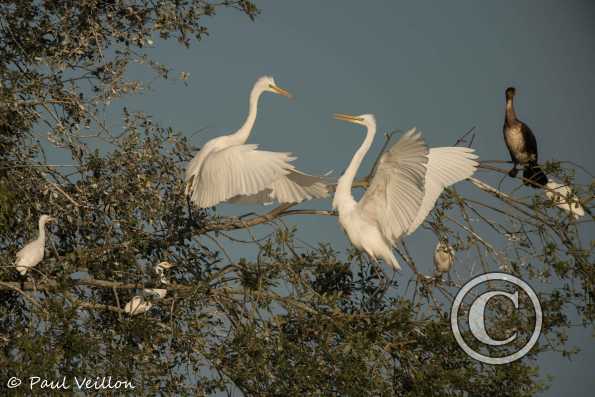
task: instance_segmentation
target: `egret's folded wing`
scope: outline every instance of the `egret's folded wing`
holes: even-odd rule
[[[474,150],[466,147],[442,147],[429,149],[427,168],[424,187],[424,194],[422,202],[418,212],[414,220],[408,228],[407,234],[413,233],[423,222],[433,208],[437,200],[445,188],[452,185],[473,175],[478,165],[476,160],[478,157],[474,154]]]
[[[16,253],[17,262],[19,260],[28,260],[26,259],[32,260],[35,254],[34,253],[39,250],[40,242],[39,244],[37,240],[33,240],[28,243]]]
[[[293,166],[288,163],[294,159],[289,153],[282,153],[257,150],[258,145],[239,145],[210,153],[203,163],[197,181],[196,176],[192,188],[191,200],[198,206],[202,208],[210,207],[239,195],[253,195],[267,188],[276,179],[293,171]]]
[[[370,218],[376,221],[387,240],[394,242],[406,231],[418,212],[423,198],[424,178],[425,178],[428,149],[420,132],[413,129],[403,135],[400,140],[396,143],[382,155],[368,189],[358,204],[363,212]]]
[[[546,185],[545,195],[560,208],[569,213],[576,219],[580,217],[584,216],[585,212],[577,197],[573,194],[571,189],[568,185],[564,185],[554,180],[551,179]]]
[[[27,247],[23,247],[23,248],[19,250],[16,254],[16,256],[17,260],[21,259],[26,255],[26,251],[25,248]]]

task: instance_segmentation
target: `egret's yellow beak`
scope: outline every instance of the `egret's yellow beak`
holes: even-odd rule
[[[333,115],[335,119],[349,122],[358,124],[365,120],[361,117],[344,114],[336,113]]]
[[[277,94],[285,96],[289,98],[292,98],[292,96],[288,91],[277,86],[272,84],[269,84],[270,89],[274,91]]]

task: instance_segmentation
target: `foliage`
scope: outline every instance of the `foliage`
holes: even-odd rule
[[[133,381],[140,395],[211,394],[221,391],[251,395],[435,395],[528,396],[543,388],[534,359],[543,351],[554,350],[570,353],[564,334],[570,324],[569,307],[577,307],[585,324],[593,324],[593,247],[580,241],[582,226],[537,195],[526,200],[477,182],[480,199],[464,197],[450,188],[425,225],[456,248],[458,259],[479,265],[474,271],[501,269],[543,285],[540,296],[545,311],[544,337],[525,359],[506,366],[483,366],[463,353],[450,332],[448,309],[453,295],[472,272],[451,277],[421,274],[405,242],[398,247],[399,256],[415,272],[411,288],[382,274],[378,266],[354,251],[347,258],[328,246],[302,247],[295,231],[280,221],[292,212],[285,206],[246,220],[217,217],[214,212],[192,209],[184,196],[183,165],[195,152],[182,133],[155,124],[149,115],[122,110],[123,132],[113,133],[101,120],[115,100],[143,89],[143,82],[128,80],[126,71],[132,63],[143,63],[167,79],[170,70],[141,52],[155,41],[173,38],[186,46],[208,34],[203,20],[222,8],[234,7],[253,19],[259,12],[249,1],[46,0],[29,2],[3,1],[0,5],[0,344],[0,378],[38,376],[49,379],[77,376],[109,376]],[[38,216],[46,212],[60,219],[52,228],[45,259],[25,282],[14,270],[15,251],[35,235]],[[162,260],[176,265],[169,273],[168,295],[145,314],[130,317],[122,308],[136,293],[161,284],[152,267]],[[266,223],[273,226],[273,233],[249,241],[255,255],[238,260],[228,256],[224,246],[237,240],[232,231]],[[502,334],[531,324],[532,316],[510,316],[510,307],[503,304],[493,307],[493,329]],[[52,146],[71,155],[72,167],[48,166],[40,137],[47,137]],[[579,186],[568,170],[553,162],[547,171],[571,183],[581,198],[593,196],[593,186]],[[478,221],[494,232],[488,239],[477,232]],[[90,149],[90,141],[108,144],[109,150]]]

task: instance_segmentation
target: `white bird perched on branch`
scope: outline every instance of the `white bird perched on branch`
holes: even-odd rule
[[[132,315],[136,315],[144,313],[151,309],[153,307],[153,303],[146,298],[151,297],[156,300],[163,299],[167,294],[167,290],[159,288],[153,288],[151,289],[143,289],[143,295],[136,295],[124,306],[124,311]]]
[[[164,284],[169,284],[169,280],[168,279],[165,275],[165,270],[167,270],[174,267],[176,265],[171,264],[170,262],[164,261],[156,265],[154,269],[157,274],[159,275],[161,283]]]
[[[147,295],[151,296],[152,295],[155,300],[163,299],[167,294],[167,289],[161,288],[145,288],[143,291],[143,295],[136,295],[125,305],[124,310],[127,313],[134,315],[145,313],[152,308],[153,304],[146,299]],[[155,266],[154,270],[160,277],[160,282],[163,284],[169,284],[169,280],[164,276],[164,271],[175,266],[170,263],[165,261]]]
[[[45,226],[48,223],[53,222],[56,220],[48,215],[41,215],[38,222],[39,232],[37,239],[30,242],[17,252],[16,257],[16,269],[21,275],[25,275],[28,271],[30,269],[35,266],[43,260],[44,254],[46,237]]]
[[[145,294],[155,295],[156,299],[164,299],[167,294],[167,289],[159,288],[152,288],[148,289],[145,289],[143,290]]]
[[[448,243],[444,241],[439,241],[436,247],[433,258],[434,264],[437,272],[442,273],[446,273],[450,271],[454,262],[455,254],[454,250]]]
[[[152,303],[148,301],[142,296],[136,295],[124,306],[124,311],[132,315],[136,315],[144,313],[151,309]]]
[[[449,147],[428,149],[420,133],[413,129],[404,134],[392,147],[382,154],[368,188],[359,202],[355,201],[351,192],[353,180],[362,161],[373,141],[376,131],[376,124],[374,116],[370,114],[355,116],[336,113],[335,118],[341,120],[365,126],[367,130],[366,138],[356,152],[344,174],[339,178],[332,206],[338,210],[339,222],[346,232],[353,245],[375,259],[379,257],[398,270],[400,266],[392,251],[392,247],[401,236],[413,233],[428,215],[444,188],[471,176],[478,165],[473,149],[462,147]]]
[[[550,181],[546,184],[545,195],[560,208],[569,213],[575,219],[577,219],[585,214],[584,210],[578,198],[573,193],[571,189],[568,185],[564,185],[550,178]]]
[[[290,97],[287,91],[278,87],[272,77],[264,76],[256,81],[250,95],[248,116],[242,127],[233,134],[217,137],[207,142],[189,163],[186,170],[186,194],[190,196],[192,202],[200,208],[208,208],[225,201],[236,203],[267,203],[275,200],[281,203],[296,203],[308,199],[326,197],[329,193],[322,177],[308,175],[298,171],[289,162],[297,158],[288,153],[258,150],[258,145],[246,144],[256,119],[259,97],[266,91]]]

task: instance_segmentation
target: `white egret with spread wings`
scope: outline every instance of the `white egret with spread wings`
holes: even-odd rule
[[[290,162],[296,159],[289,153],[258,150],[258,145],[246,144],[255,122],[261,93],[270,92],[289,97],[291,95],[285,90],[278,87],[272,77],[264,76],[256,81],[249,97],[249,110],[247,118],[242,127],[233,134],[217,137],[207,142],[189,163],[186,170],[186,193],[199,208],[211,207],[221,202],[244,203],[267,203],[273,201],[284,203],[295,203],[309,199],[326,197],[329,193],[322,177],[308,175],[298,171]]]
[[[478,164],[473,149],[462,147],[448,147],[428,149],[420,132],[413,129],[404,134],[396,143],[382,154],[368,188],[359,202],[354,199],[351,192],[353,181],[364,157],[372,144],[376,131],[375,117],[370,114],[356,116],[336,114],[336,119],[362,125],[367,128],[367,134],[361,146],[356,152],[344,174],[339,178],[332,206],[338,210],[339,222],[355,247],[364,251],[374,259],[381,258],[397,270],[401,268],[393,252],[392,248],[398,239],[415,231],[431,211],[444,188],[469,177],[473,174]]]

